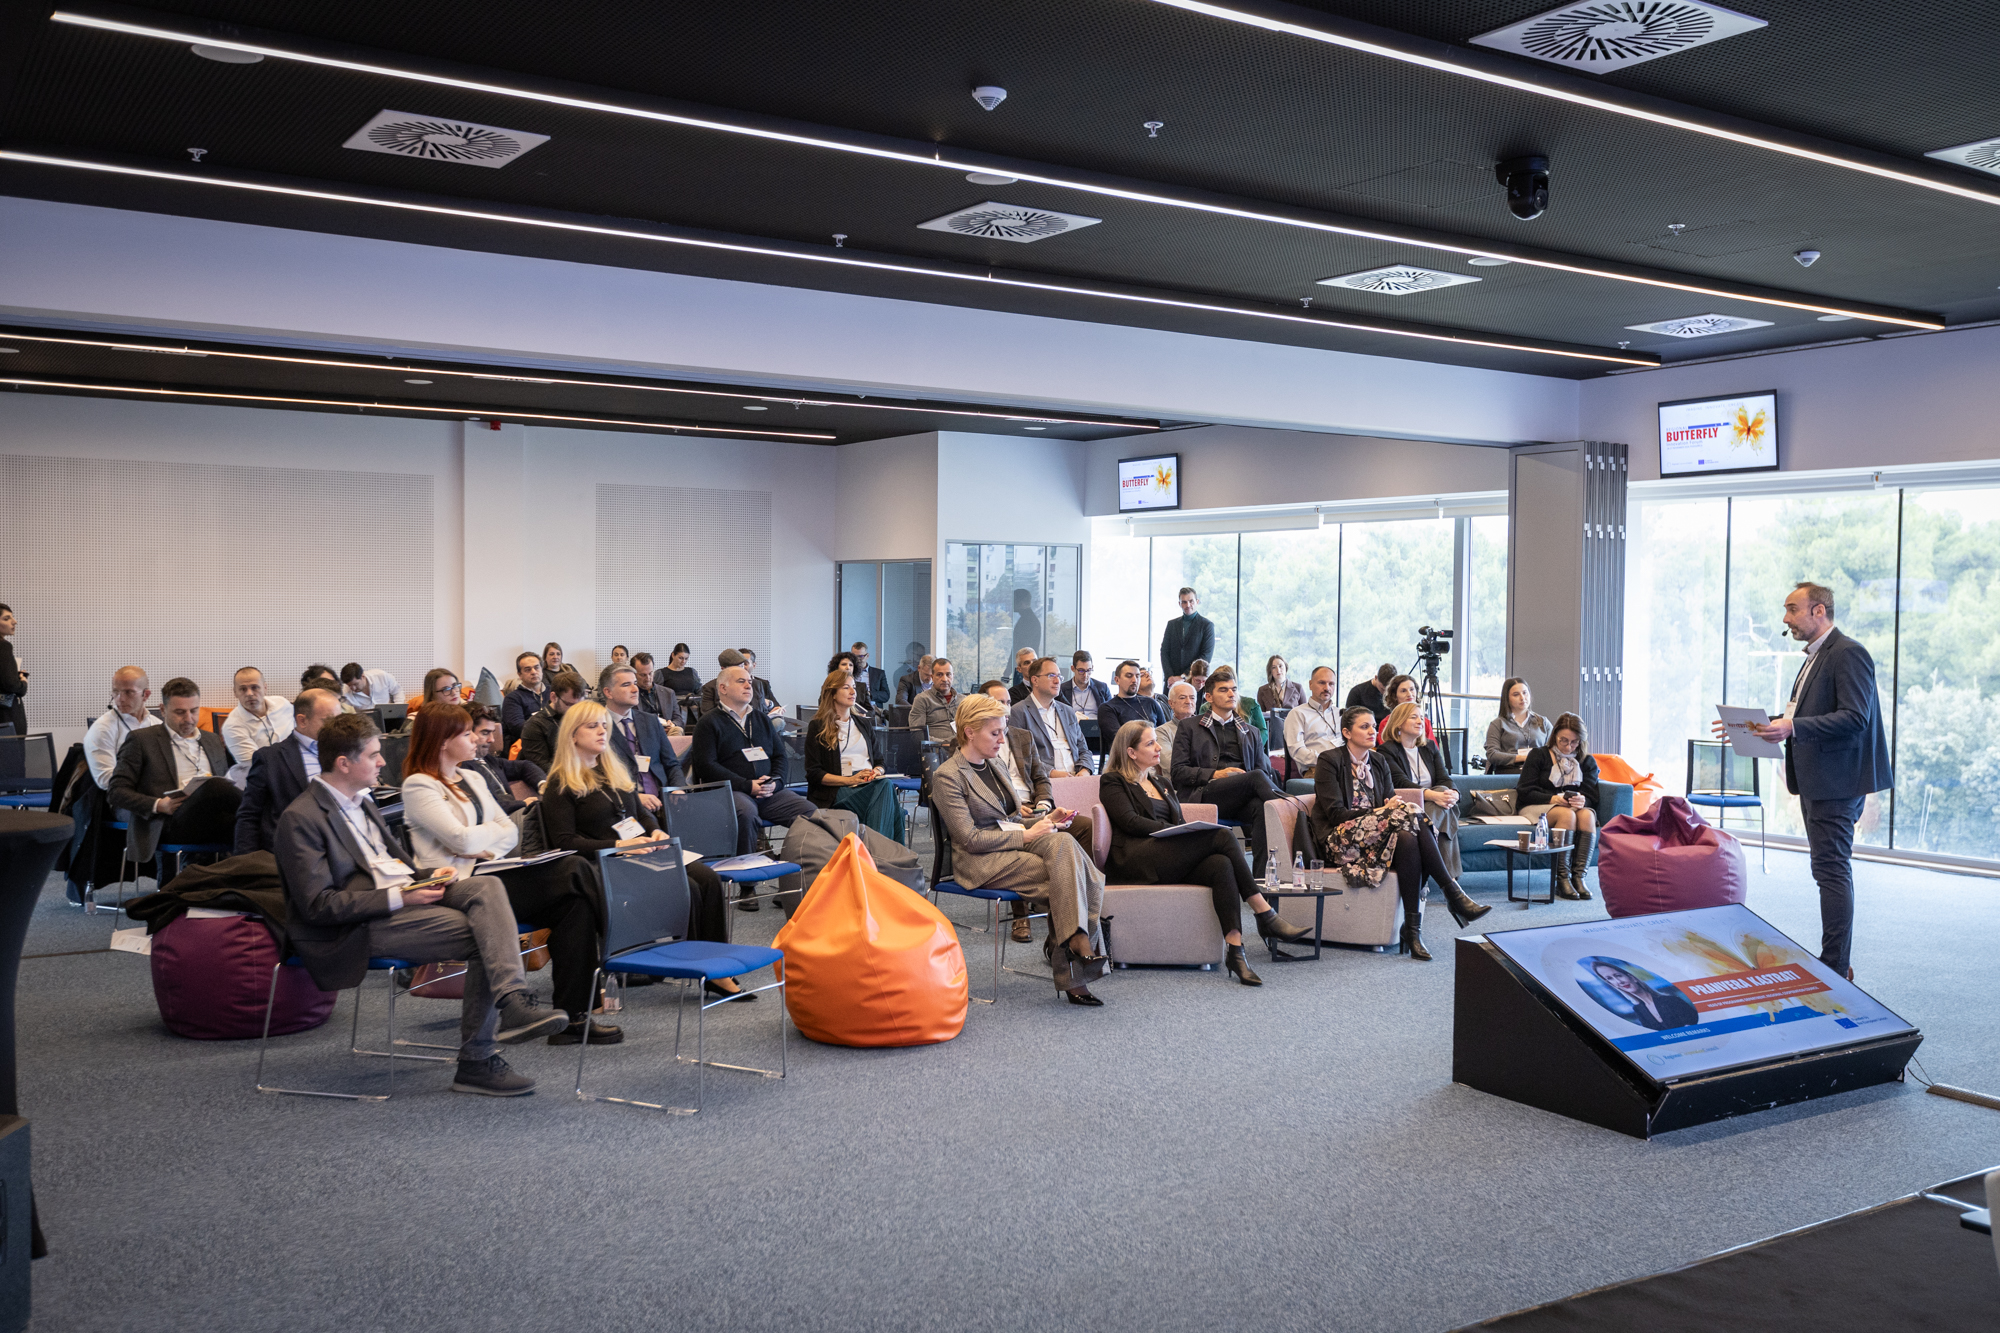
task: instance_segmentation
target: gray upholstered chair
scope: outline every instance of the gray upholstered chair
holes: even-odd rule
[[[1376,886],[1366,887],[1338,884],[1343,893],[1326,897],[1321,937],[1323,942],[1385,948],[1398,942],[1399,892],[1398,876],[1390,870]],[[1282,868],[1291,866],[1297,837],[1299,849],[1304,850],[1308,861],[1315,860],[1305,825],[1315,798],[1311,794],[1265,803],[1267,845],[1276,852]],[[1283,898],[1276,901],[1281,921],[1309,928],[1314,924],[1316,904],[1313,898]]]
[[[1194,884],[1106,884],[1102,914],[1114,920],[1107,931],[1109,955],[1115,966],[1164,965],[1216,967],[1224,957],[1225,943],[1208,887]],[[1111,838],[1110,822],[1101,804],[1092,805],[1093,862],[1102,870],[1108,857]],[[1182,809],[1187,820],[1217,820],[1218,808],[1210,804],[1184,803]]]

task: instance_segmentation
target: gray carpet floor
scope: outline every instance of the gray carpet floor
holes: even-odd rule
[[[20,1101],[33,1124],[36,1191],[53,1255],[34,1264],[35,1330],[717,1329],[742,1330],[1438,1330],[1662,1269],[2000,1162],[2000,1113],[1924,1094],[1915,1081],[1640,1141],[1461,1088],[1450,1082],[1451,920],[1435,905],[1426,914],[1436,963],[1345,951],[1314,964],[1264,965],[1261,990],[1213,973],[1130,970],[1100,983],[1105,1009],[1067,1006],[1043,978],[1003,975],[999,1005],[975,1005],[961,1037],[931,1048],[859,1051],[793,1040],[787,1081],[712,1073],[706,1114],[682,1118],[572,1099],[575,1048],[516,1047],[514,1064],[543,1081],[535,1097],[506,1101],[449,1094],[447,1065],[398,1076],[398,1098],[371,1105],[256,1095],[253,1043],[186,1042],[160,1026],[145,958],[99,951],[111,923],[66,907],[54,880],[38,906],[27,953],[19,983]],[[2000,1015],[1989,1000],[2000,943],[2000,886],[1988,880],[1860,863],[1858,980],[1928,1034],[1920,1057],[1933,1079],[2000,1092]],[[669,989],[630,991],[624,1043],[591,1059],[597,1089],[671,1095]],[[1751,906],[1799,940],[1817,943],[1817,902],[1802,855],[1772,854],[1770,875],[1752,874]],[[337,1024],[277,1042],[273,1075],[338,1084],[381,1066],[336,1055],[351,999]],[[762,1065],[775,1055],[777,1006],[768,998],[711,1013],[713,1055]],[[1599,903],[1498,907],[1479,926],[1497,930],[1602,914]],[[455,1003],[411,1003],[440,1041],[455,1027]],[[771,910],[737,917],[739,940],[766,941],[781,921]],[[987,981],[986,936],[965,932],[975,985]],[[383,981],[374,978],[362,1023],[380,1033]]]

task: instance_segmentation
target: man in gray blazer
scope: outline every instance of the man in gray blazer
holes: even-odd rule
[[[110,806],[134,820],[143,859],[149,859],[159,842],[234,845],[234,824],[242,793],[225,777],[233,761],[221,737],[200,729],[201,699],[199,687],[187,677],[175,677],[162,687],[162,726],[133,730],[122,743],[107,791]]]
[[[1813,876],[1820,890],[1823,930],[1821,961],[1851,980],[1853,893],[1851,858],[1854,830],[1868,794],[1892,787],[1893,776],[1871,656],[1863,646],[1834,628],[1834,596],[1830,588],[1803,581],[1785,598],[1783,624],[1794,639],[1806,642],[1806,660],[1795,679],[1784,716],[1751,728],[1761,737],[1785,743],[1786,789],[1799,797]]]
[[[1027,731],[1033,738],[1036,750],[1053,776],[1091,773],[1088,745],[1073,709],[1056,697],[1062,680],[1054,658],[1044,656],[1034,660],[1028,670],[1029,695],[1013,705],[1008,724],[1009,728]]]
[[[466,960],[459,1058],[452,1090],[490,1096],[518,1096],[534,1091],[535,1081],[510,1069],[495,1047],[559,1033],[567,1026],[567,1015],[534,1002],[520,960],[519,930],[503,883],[489,876],[454,879],[450,866],[434,872],[417,868],[405,844],[388,827],[368,796],[382,765],[379,734],[365,715],[341,715],[322,726],[317,740],[321,772],[278,820],[275,854],[290,909],[289,938],[316,985],[331,991],[360,984],[372,956],[419,962]],[[426,887],[417,884],[434,877],[453,881]]]

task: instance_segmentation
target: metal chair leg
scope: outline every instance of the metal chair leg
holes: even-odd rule
[[[382,1094],[361,1094],[298,1089],[264,1084],[262,1080],[268,1043],[270,1025],[275,1005],[275,992],[279,973],[284,964],[280,962],[273,967],[264,1025],[260,1043],[258,1064],[254,1088],[260,1093],[307,1096],[331,1099],[376,1102],[388,1101],[393,1094],[393,1061],[391,1065],[390,1093]],[[358,1030],[360,994],[356,986],[356,1034]]]
[[[358,1044],[358,1014],[361,988],[357,987],[355,1037],[351,1047],[351,1054],[370,1057],[456,1063],[456,1056],[422,1055],[395,1051],[397,1046],[456,1051],[460,1046],[397,1040],[395,1036],[395,1014],[398,992],[394,971],[387,974],[389,989],[389,1051],[382,1051],[360,1048]]]

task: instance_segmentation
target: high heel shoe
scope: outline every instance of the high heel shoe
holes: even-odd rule
[[[1103,955],[1093,953],[1089,936],[1082,929],[1078,929],[1065,943],[1065,948],[1077,961],[1085,963],[1095,963],[1103,961]]]
[[[1422,940],[1420,931],[1413,927],[1406,926],[1402,930],[1399,948],[1399,952],[1408,952],[1414,961],[1432,961],[1433,956],[1427,949]]]
[[[1468,897],[1456,883],[1443,886],[1443,895],[1449,912],[1460,928],[1492,911],[1491,905],[1478,903]]]
[[[1267,942],[1294,942],[1310,936],[1311,928],[1282,921],[1275,909],[1268,909],[1255,917],[1258,933]]]
[[[1249,965],[1242,944],[1226,946],[1226,969],[1238,979],[1241,984],[1248,986],[1262,986],[1262,980]]]
[[[1090,1007],[1103,1007],[1104,1001],[1090,992],[1087,986],[1081,986],[1065,992],[1066,997],[1071,1004]]]

